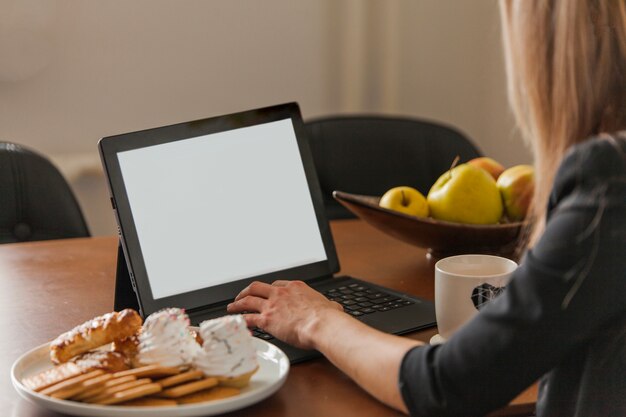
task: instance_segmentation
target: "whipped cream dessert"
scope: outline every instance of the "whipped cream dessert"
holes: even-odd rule
[[[156,364],[163,366],[178,366],[191,364],[194,358],[201,348],[189,331],[190,320],[182,308],[168,308],[151,314],[144,322],[142,331],[139,335],[139,342],[137,358],[140,363],[145,365]]]
[[[201,351],[195,356],[194,365],[208,376],[232,378],[254,372],[258,367],[256,350],[253,343],[253,338],[242,315],[231,315],[205,321],[200,324],[200,335],[204,341]]]

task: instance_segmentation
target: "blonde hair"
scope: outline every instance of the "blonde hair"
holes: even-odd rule
[[[545,212],[556,170],[568,148],[593,136],[626,128],[626,0],[501,0],[501,15],[509,98],[518,126],[532,150],[535,163],[535,193],[531,210],[527,244],[532,245],[544,229]]]

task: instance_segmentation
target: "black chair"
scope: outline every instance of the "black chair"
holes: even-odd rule
[[[387,190],[395,186],[406,185],[414,187],[426,195],[432,185],[441,174],[449,169],[455,157],[460,155],[460,163],[482,155],[479,149],[465,136],[453,128],[440,124],[416,119],[380,116],[345,116],[315,119],[306,122],[305,127],[324,198],[328,219],[354,218],[352,214],[332,198],[332,192],[336,190],[365,195],[381,195]]]
[[[88,237],[90,234],[77,201],[68,184],[56,167],[45,157],[23,147],[12,143],[0,142],[0,243],[6,243],[80,237]]]

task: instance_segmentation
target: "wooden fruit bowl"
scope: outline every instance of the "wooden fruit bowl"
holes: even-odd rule
[[[513,258],[519,236],[524,223],[520,222],[489,225],[476,225],[456,223],[408,215],[387,209],[379,206],[379,197],[352,194],[340,191],[333,191],[333,197],[354,214],[366,222],[391,236],[410,244],[427,249],[431,256],[439,258],[452,255],[468,253],[480,253],[493,254]]]

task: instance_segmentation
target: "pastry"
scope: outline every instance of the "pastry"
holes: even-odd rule
[[[256,352],[251,335],[242,316],[229,316],[203,322],[198,333],[189,327],[189,318],[182,309],[172,308],[156,312],[147,318],[142,328],[141,318],[135,311],[128,309],[94,318],[57,337],[50,345],[50,357],[55,367],[24,379],[23,384],[34,391],[61,400],[69,400],[102,405],[143,406],[169,406],[222,399],[239,394],[239,389],[248,385],[251,377],[258,369]],[[102,347],[110,343],[111,349]]]
[[[176,367],[191,364],[194,356],[201,348],[189,331],[189,318],[183,309],[169,308],[154,313],[147,317],[139,336],[138,354],[136,358],[139,363],[145,365],[153,364],[171,367]]]
[[[206,376],[217,378],[220,385],[241,388],[247,386],[252,375],[257,371],[258,367],[256,350],[253,343],[253,338],[246,326],[246,322],[241,315],[231,315],[205,321],[200,326],[200,335],[204,341],[202,349],[196,356],[194,360],[194,366],[203,371]]]
[[[137,332],[141,325],[141,318],[137,312],[131,309],[126,309],[120,312],[113,312],[100,316],[88,321],[61,335],[51,343],[50,350],[50,356],[53,363],[58,364],[66,362],[75,356],[98,347],[129,336]]]
[[[189,329],[189,331],[192,336],[198,344],[198,345],[202,346],[203,344],[203,340],[199,333],[199,332],[196,331],[192,329]]]
[[[141,332],[141,328],[136,333],[123,339],[116,340],[112,343],[111,350],[119,353],[126,357],[129,362],[132,366],[139,366],[136,357],[138,353],[139,341],[139,333]]]
[[[98,351],[87,352],[76,357],[70,361],[86,370],[100,369],[111,372],[116,372],[129,369],[129,362],[125,356],[118,352],[96,350]]]

